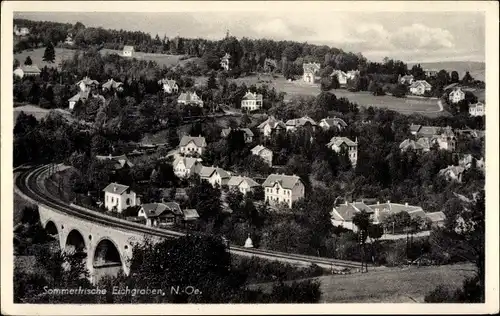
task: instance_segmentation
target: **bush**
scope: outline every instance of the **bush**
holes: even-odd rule
[[[291,284],[279,283],[274,285],[271,294],[269,298],[271,303],[318,303],[321,297],[320,284],[318,281],[307,280],[300,282],[292,282]]]
[[[439,284],[435,289],[425,296],[424,301],[427,303],[449,303],[456,302],[455,296],[452,292],[449,287],[443,284]]]

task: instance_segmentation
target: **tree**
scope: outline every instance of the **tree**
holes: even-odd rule
[[[43,61],[46,61],[52,63],[55,61],[55,50],[53,45],[52,42],[49,41],[45,49],[43,57]]]
[[[462,84],[468,84],[473,82],[474,80],[472,76],[470,75],[469,71],[466,71],[466,72],[462,80]]]
[[[368,230],[370,226],[371,222],[370,214],[363,210],[362,211],[357,213],[353,216],[352,221],[357,227],[360,233],[363,233],[363,238],[362,242],[364,243],[364,242],[368,236]]]
[[[32,65],[32,60],[30,56],[27,56],[24,62],[24,65]]]
[[[451,83],[458,83],[459,81],[459,75],[457,71],[452,71],[451,74]]]
[[[215,76],[215,73],[212,71],[207,81],[207,88],[210,89],[217,89],[217,84]]]
[[[20,65],[20,63],[18,59],[14,59],[13,64],[13,69],[15,69],[19,67]]]

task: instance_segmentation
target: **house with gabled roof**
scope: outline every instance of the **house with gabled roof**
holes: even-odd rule
[[[335,127],[336,128],[339,130],[342,130],[347,127],[347,123],[342,119],[341,118],[333,117],[334,118],[326,117],[328,118],[324,118],[317,124],[325,130],[327,130]]]
[[[261,145],[258,145],[251,149],[252,156],[253,155],[254,155],[258,156],[264,160],[269,166],[272,166],[273,152],[269,149]]]
[[[121,82],[116,81],[112,78],[110,79],[108,79],[108,81],[102,85],[102,90],[105,91],[122,91],[123,89],[123,83]]]
[[[347,152],[352,165],[355,166],[357,163],[357,159],[358,145],[357,138],[353,141],[346,137],[332,137],[330,141],[326,146],[331,149],[338,153],[340,153],[342,149],[345,149]]]
[[[376,202],[378,204],[368,205],[373,211],[373,224],[379,224],[383,223],[388,216],[402,212],[408,213],[412,219],[420,218],[425,221],[426,216],[426,212],[419,206],[414,206],[407,203],[403,204],[395,203],[388,201],[385,203]],[[388,231],[391,227],[384,227],[384,230]]]
[[[22,65],[18,67],[13,71],[13,73],[14,75],[20,78],[22,78],[25,76],[39,76],[41,72],[41,70],[36,66],[38,65]]]
[[[270,203],[272,205],[283,203],[288,205],[291,209],[293,202],[305,197],[305,187],[302,181],[299,177],[295,175],[275,174],[270,174],[266,179],[262,185],[264,189],[265,201]]]
[[[269,118],[257,126],[257,127],[264,136],[265,137],[271,137],[272,135],[277,133],[286,131],[286,126],[284,122],[275,118],[274,116],[270,116]]]
[[[179,144],[180,154],[183,155],[191,155],[189,156],[196,155],[202,155],[207,145],[205,138],[201,136],[195,137],[188,135],[184,135],[181,139]]]
[[[198,174],[202,167],[200,158],[186,157],[179,157],[174,160],[172,165],[173,167],[174,173],[177,177],[182,178],[187,178],[194,174]]]
[[[175,80],[172,80],[164,78],[164,79],[159,80],[158,83],[162,88],[165,93],[168,94],[177,93],[179,90],[179,88]]]
[[[480,102],[476,102],[478,103],[470,104],[469,107],[469,114],[472,116],[484,116],[485,114],[485,107],[484,103]]]
[[[462,182],[462,177],[465,170],[466,169],[462,166],[449,166],[445,168],[440,170],[438,174],[446,179],[446,180],[452,182],[450,181]]]
[[[116,211],[120,213],[125,209],[129,207],[135,206],[139,204],[139,202],[135,192],[131,190],[129,186],[124,185],[116,183],[111,183],[103,189],[104,195],[104,207],[110,211]]]
[[[231,57],[228,53],[224,53],[226,54],[220,59],[220,64],[223,69],[227,71],[231,70],[230,69],[230,61]]]
[[[236,189],[245,195],[250,192],[252,192],[255,188],[260,186],[256,181],[251,178],[243,176],[232,176],[229,180],[227,184],[230,189]]]
[[[403,76],[399,76],[399,80],[398,80],[400,84],[410,85],[412,84],[414,80],[414,76],[412,75],[405,75]]]
[[[399,146],[400,150],[402,151],[413,150],[420,153],[426,152],[430,151],[430,144],[427,138],[421,138],[416,141],[411,139],[405,139]]]
[[[427,82],[428,81],[422,80],[417,80],[412,83],[409,88],[411,94],[422,96],[428,92],[429,94],[432,89],[432,85]]]
[[[431,223],[431,227],[443,227],[445,224],[446,219],[446,215],[442,211],[438,211],[436,212],[432,212],[426,213],[426,217]]]
[[[140,209],[138,213],[138,217],[142,217],[146,219],[146,225],[154,227],[163,226],[167,226],[174,225],[176,217],[180,217],[184,216],[178,203],[174,202],[166,202],[164,203],[151,203],[143,204]]]
[[[263,105],[263,95],[247,91],[247,92],[243,97],[241,101],[241,108],[242,110],[253,111],[260,109]]]
[[[191,105],[200,106],[198,107],[203,107],[204,103],[200,97],[198,96],[196,92],[184,92],[179,95],[177,102],[178,104]]]
[[[221,133],[221,137],[225,138],[228,137],[232,130],[233,131],[242,131],[244,135],[245,144],[246,143],[250,143],[253,141],[254,133],[248,128],[238,128],[233,130],[230,126],[229,128],[226,128],[222,129]]]
[[[346,201],[345,203],[332,207],[331,218],[332,225],[346,228],[355,232],[357,231],[357,227],[353,224],[352,220],[355,215],[360,212],[364,211],[370,214],[373,214],[373,210],[362,201],[360,202],[356,202],[350,203]]]
[[[126,45],[123,48],[123,56],[126,57],[132,57],[135,51],[134,46]]]
[[[452,103],[458,103],[463,100],[465,99],[465,93],[466,92],[462,91],[461,87],[456,87],[450,92],[449,97],[449,101]]]
[[[307,116],[303,116],[303,117],[295,119],[288,120],[286,123],[286,130],[292,132],[297,130],[301,128],[309,128],[313,131],[317,125],[317,123],[311,118]]]
[[[350,76],[345,72],[341,70],[337,69],[335,69],[330,76],[332,77],[336,77],[340,86],[346,86],[347,84],[347,82]]]
[[[321,67],[319,63],[303,63],[303,81],[309,83],[315,83],[317,80],[317,74],[319,71]]]
[[[202,167],[199,172],[199,175],[202,180],[204,180],[208,181],[211,185],[215,187],[217,184],[220,188],[220,186],[227,185],[231,177],[231,173],[221,168],[217,167],[209,166],[211,167],[202,166]]]

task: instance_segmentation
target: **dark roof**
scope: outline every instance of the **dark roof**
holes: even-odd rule
[[[369,206],[362,202],[358,202],[350,203],[347,202],[338,206],[333,208],[331,215],[332,215],[332,219],[342,221],[351,221],[355,214],[364,211],[368,213],[373,213],[373,210]]]
[[[206,142],[205,138],[200,136],[196,137],[186,135],[181,138],[179,146],[185,146],[191,142],[191,141],[194,142],[195,145],[199,147],[204,147],[207,145]]]
[[[110,183],[110,184],[102,190],[105,192],[122,195],[125,191],[129,189],[129,186],[119,184],[115,183]]]
[[[159,216],[166,215],[169,213],[173,215],[183,216],[183,213],[178,203],[174,202],[166,202],[164,203],[151,203],[143,204],[142,207],[147,218],[157,217]]]
[[[260,185],[255,181],[252,179],[248,177],[236,176],[232,176],[229,180],[227,184],[229,186],[239,186],[242,182],[246,181],[248,183],[249,187],[253,187],[258,186]]]
[[[301,177],[299,177],[295,175],[275,174],[270,174],[266,179],[262,185],[264,187],[271,187],[275,185],[275,183],[279,183],[281,187],[282,187],[286,189],[292,189],[297,183],[302,182],[300,178]]]

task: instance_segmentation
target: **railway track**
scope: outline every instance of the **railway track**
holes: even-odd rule
[[[41,204],[46,206],[57,212],[72,216],[116,229],[143,234],[147,236],[153,236],[163,238],[176,238],[187,235],[184,233],[176,231],[143,226],[145,225],[128,221],[81,207],[68,204],[60,200],[46,191],[44,187],[44,176],[48,170],[48,166],[37,166],[28,170],[17,170],[19,173],[15,180],[15,185],[18,190],[35,204]],[[230,244],[229,249],[233,254],[247,256],[254,256],[295,264],[304,265],[315,264],[321,267],[329,269],[359,269],[360,263],[356,262],[318,257],[287,253],[251,248],[246,248],[236,245]]]

